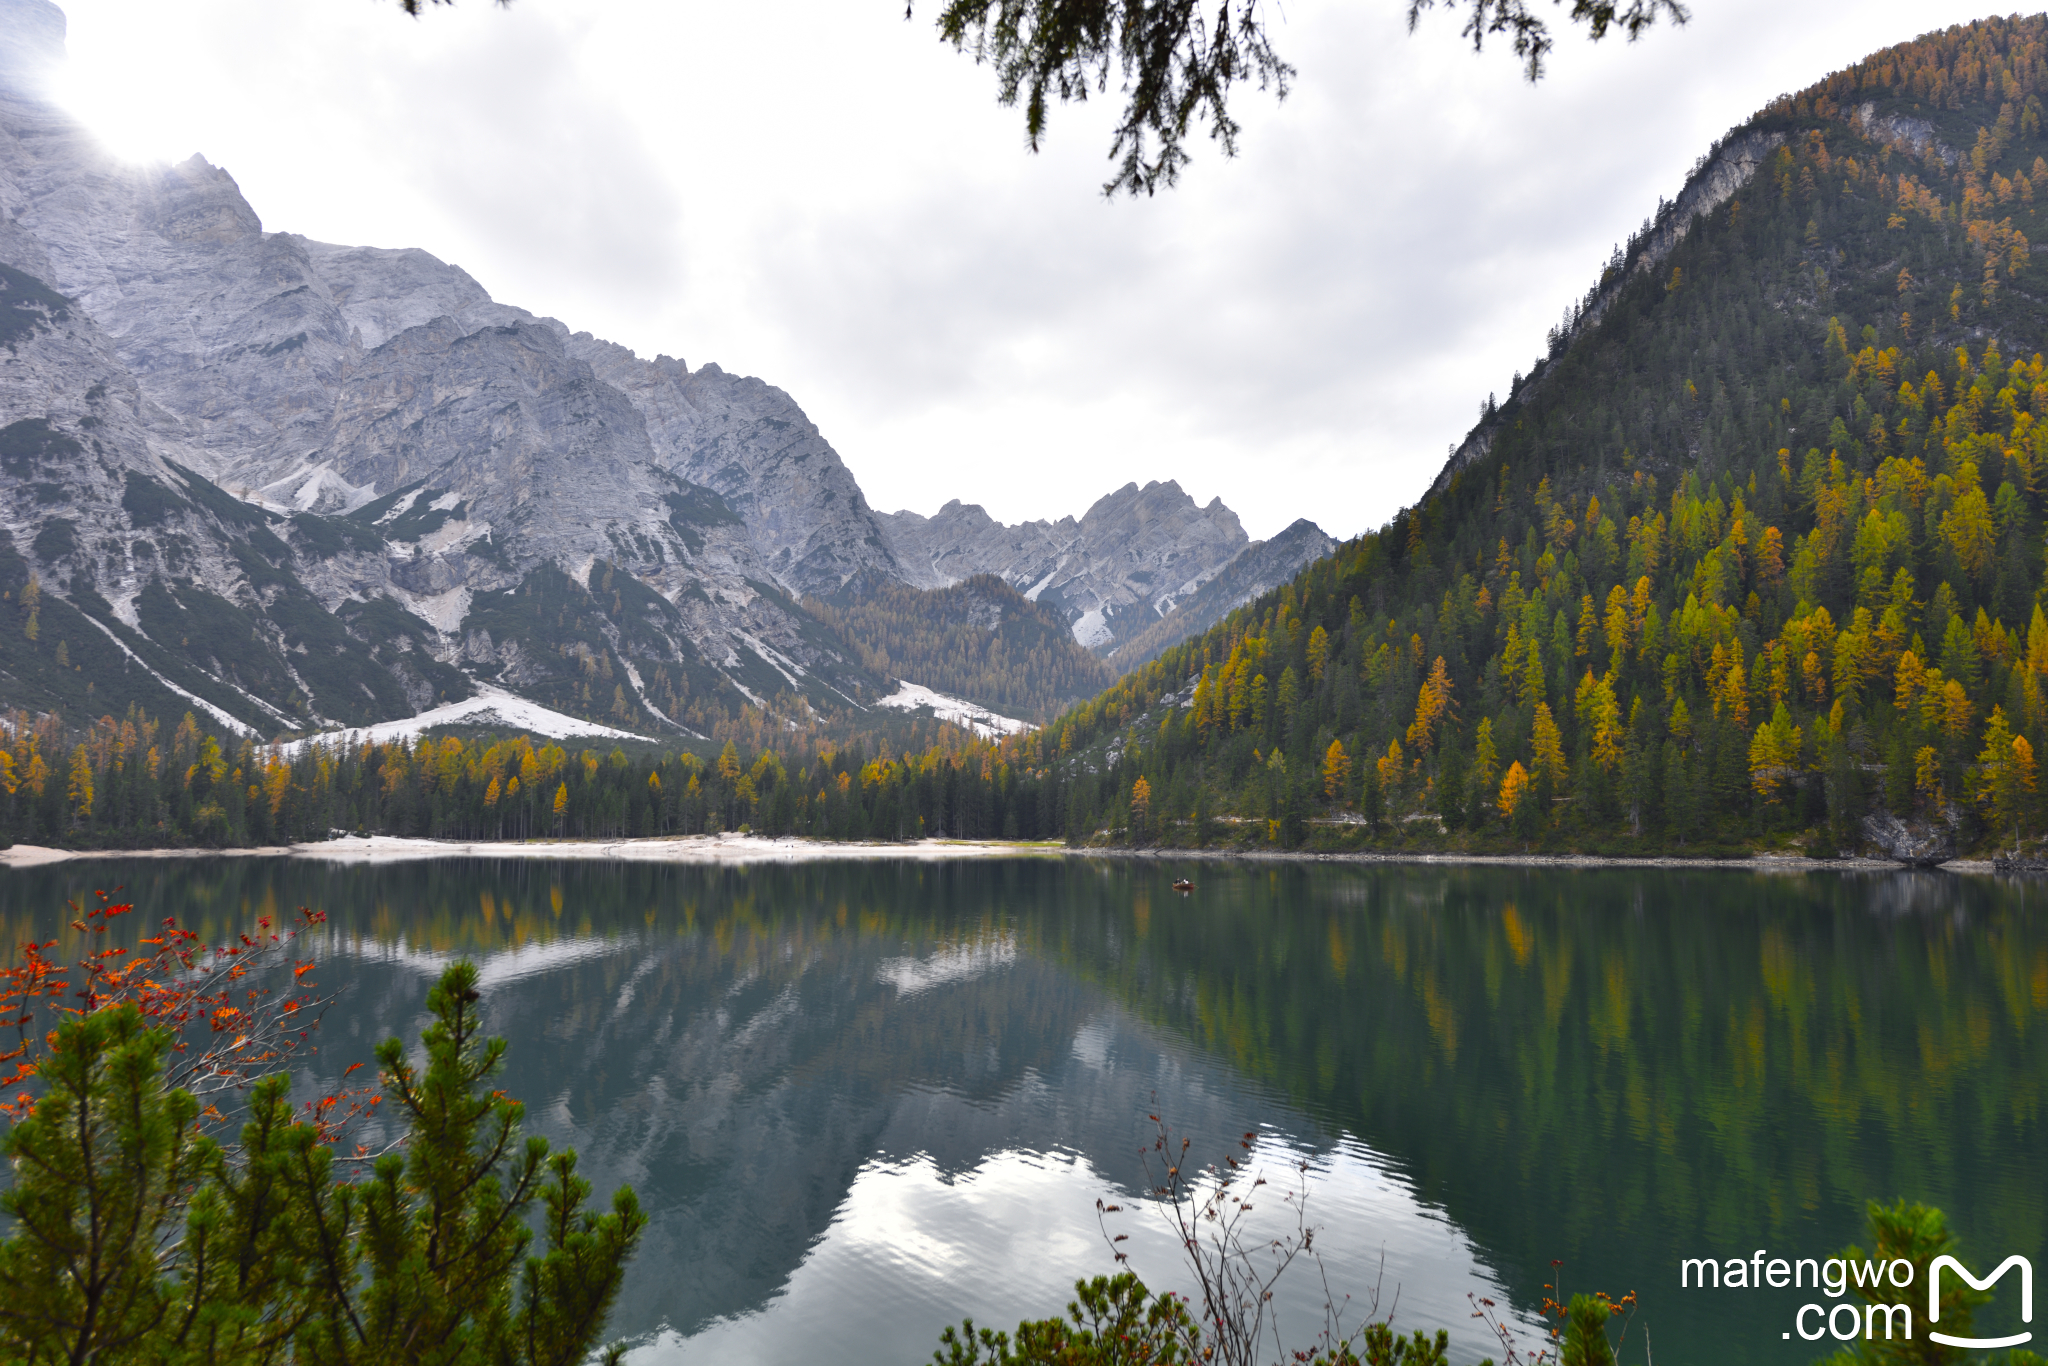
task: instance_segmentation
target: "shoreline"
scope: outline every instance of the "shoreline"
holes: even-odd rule
[[[1516,855],[1408,852],[1317,852],[1197,849],[1192,850],[1083,848],[1066,851],[1074,855],[1113,858],[1209,861],[1345,863],[1574,868],[1720,869],[1784,873],[1822,871],[1849,872],[1918,871],[1990,874],[1995,871],[1990,859],[1958,859],[1927,867],[1864,857],[1817,859],[1802,855],[1752,854],[1738,859],[1672,856],[1639,857],[1571,854],[1528,854]]]
[[[919,861],[1063,856],[1065,846],[1024,842],[931,840],[903,843],[813,841],[803,838],[724,834],[611,840],[456,841],[387,836],[345,837],[329,841],[233,849],[173,848],[162,849],[64,850],[22,844],[0,852],[0,866],[23,868],[102,858],[122,859],[236,857],[296,858],[350,864],[388,863],[447,858],[568,860],[576,859],[711,865],[787,864],[843,860],[870,861],[884,859]]]
[[[0,852],[0,868],[30,868],[91,859],[300,858],[347,864],[395,863],[439,858],[601,860],[711,866],[890,860],[928,862],[962,859],[1077,858],[1202,862],[1453,865],[1574,869],[1634,868],[1735,870],[1778,873],[1907,871],[1911,866],[1884,859],[1816,859],[1800,855],[1754,854],[1744,858],[1629,857],[1565,854],[1491,854],[1069,847],[1058,843],[926,839],[909,843],[839,842],[729,834],[609,840],[449,841],[387,836],[353,837],[291,845],[227,849],[182,848],[72,851],[20,844]],[[1983,875],[1995,872],[1989,860],[1955,859],[1927,871]]]

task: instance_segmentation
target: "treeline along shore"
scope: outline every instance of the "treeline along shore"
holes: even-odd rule
[[[266,744],[208,734],[189,713],[172,727],[135,711],[94,721],[78,739],[58,714],[12,717],[0,751],[0,840],[62,848],[242,847],[293,844],[355,833],[472,841],[691,835],[737,830],[841,840],[907,840],[928,837],[1038,839],[1066,835],[1071,793],[1034,760],[1037,738],[995,744],[958,733],[915,753],[876,754],[860,743],[741,755],[732,741],[710,758],[686,751],[568,748],[546,739],[442,736],[364,745]]]

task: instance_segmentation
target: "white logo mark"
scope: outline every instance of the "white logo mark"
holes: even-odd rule
[[[2016,1267],[2021,1270],[2021,1320],[2031,1324],[2033,1300],[2032,1266],[2027,1258],[2016,1254],[2009,1257],[1989,1276],[1980,1280],[1952,1256],[1944,1255],[1934,1259],[1929,1274],[1929,1320],[1938,1321],[1940,1313],[1940,1273],[1946,1266],[1976,1290],[1987,1291],[2008,1271]],[[2031,1331],[1999,1338],[1966,1338],[1930,1331],[1929,1336],[1933,1342],[1962,1348],[1987,1349],[2021,1345],[2031,1340]]]

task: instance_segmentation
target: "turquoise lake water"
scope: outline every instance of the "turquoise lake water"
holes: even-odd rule
[[[1249,1131],[1257,1164],[1280,1185],[1301,1166],[1330,1284],[1359,1310],[1374,1287],[1401,1329],[1448,1327],[1463,1361],[1497,1350],[1471,1320],[1468,1295],[1490,1295],[1528,1320],[1561,1260],[1564,1289],[1639,1293],[1637,1324],[1662,1362],[1810,1362],[1838,1344],[1784,1338],[1812,1291],[1680,1289],[1680,1258],[1826,1257],[1861,1236],[1864,1201],[1902,1195],[1942,1206],[1979,1273],[2018,1252],[2047,1274],[2048,886],[1936,873],[1778,875],[1727,871],[1193,865],[1194,894],[1170,891],[1177,867],[1109,861],[834,863],[755,869],[475,860],[348,866],[299,859],[83,861],[0,873],[0,934],[74,942],[62,903],[101,887],[221,938],[259,914],[309,904],[329,916],[312,947],[322,987],[344,989],[299,1084],[315,1095],[392,1032],[416,1038],[429,981],[458,956],[481,965],[493,1028],[511,1041],[504,1088],[527,1103],[530,1127],[577,1148],[600,1193],[630,1181],[653,1218],[611,1327],[637,1344],[634,1361],[918,1363],[961,1316],[1003,1326],[1062,1310],[1075,1278],[1113,1269],[1094,1205],[1145,1189],[1140,1156],[1158,1114],[1213,1159]],[[1140,1201],[1110,1220],[1141,1275],[1160,1288],[1187,1280],[1163,1222]],[[1319,1324],[1323,1285],[1309,1270],[1283,1281],[1282,1319],[1298,1340]],[[2010,1290],[1978,1326],[2017,1320]]]

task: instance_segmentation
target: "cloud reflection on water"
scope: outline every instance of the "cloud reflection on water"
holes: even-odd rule
[[[1115,1270],[1087,1191],[1112,1199],[1124,1194],[1081,1153],[1012,1148],[991,1154],[966,1173],[948,1174],[928,1155],[865,1162],[836,1214],[782,1291],[758,1309],[718,1320],[689,1335],[664,1330],[631,1353],[636,1366],[702,1361],[808,1364],[830,1343],[856,1343],[864,1359],[918,1361],[937,1345],[937,1328],[971,1314],[978,1324],[1009,1330],[1022,1318],[1055,1315],[1072,1297],[1075,1276]],[[1421,1203],[1376,1154],[1349,1139],[1322,1153],[1270,1134],[1257,1143],[1258,1163],[1279,1182],[1303,1160],[1309,1164],[1312,1215],[1334,1284],[1365,1292],[1379,1282],[1385,1311],[1398,1307],[1398,1323],[1407,1330],[1446,1328],[1475,1351],[1490,1346],[1473,1333],[1465,1291],[1504,1299],[1502,1289],[1456,1225]],[[1195,1292],[1163,1213],[1135,1204],[1109,1230],[1130,1235],[1123,1247],[1150,1288]],[[1314,1268],[1303,1263],[1283,1282],[1282,1311],[1290,1343],[1307,1341],[1321,1323],[1322,1291]],[[1259,1224],[1262,1233],[1285,1232],[1285,1213]],[[1355,1325],[1365,1304],[1353,1301],[1347,1319]]]

